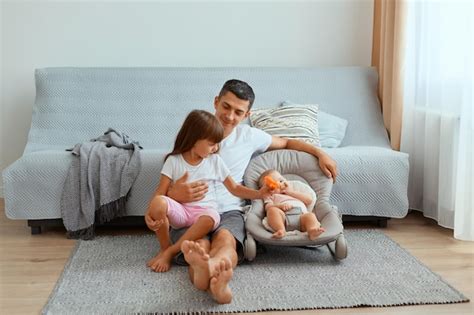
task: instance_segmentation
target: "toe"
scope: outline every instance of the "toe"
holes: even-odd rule
[[[224,260],[224,266],[225,270],[227,270],[231,268],[231,262],[228,260]]]
[[[220,261],[220,265],[219,268],[220,266],[220,271],[222,271],[226,270],[226,259],[225,261],[224,259]]]
[[[183,252],[188,250],[189,248],[189,242],[190,241],[186,240],[181,244],[181,249]]]

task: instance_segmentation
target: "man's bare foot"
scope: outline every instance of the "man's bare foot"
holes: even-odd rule
[[[326,230],[322,227],[316,227],[308,230],[308,236],[310,240],[313,240],[320,236]]]
[[[201,290],[205,290],[209,287],[210,271],[210,259],[209,255],[205,252],[204,248],[197,242],[185,240],[181,245],[181,250],[187,263],[192,267],[193,271],[193,283],[196,287]]]
[[[286,231],[284,230],[277,230],[276,232],[272,234],[272,238],[280,239],[284,237],[286,235]]]
[[[162,251],[161,251],[153,258],[147,262],[147,266],[151,268],[153,271],[158,272],[164,272],[168,271],[171,267],[171,263],[173,256],[170,250],[166,249]]]
[[[221,304],[229,304],[232,300],[232,293],[228,285],[233,275],[232,262],[226,258],[222,258],[219,264],[216,264],[214,271],[216,271],[210,281],[209,289],[211,294],[216,301]]]

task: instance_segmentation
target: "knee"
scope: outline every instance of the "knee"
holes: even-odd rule
[[[305,213],[300,216],[300,220],[303,221],[311,221],[316,218],[315,214],[311,212],[307,212],[309,213]]]
[[[236,241],[234,237],[231,232],[226,229],[221,229],[215,233],[213,237],[213,243],[218,243],[224,245],[231,246],[236,249]]]
[[[155,197],[154,197],[150,204],[149,211],[151,217],[154,218],[161,218],[167,214],[168,207],[166,199],[162,196],[157,196]]]
[[[210,230],[212,230],[215,224],[215,223],[214,219],[211,216],[205,215],[198,217],[198,220],[202,225]]]

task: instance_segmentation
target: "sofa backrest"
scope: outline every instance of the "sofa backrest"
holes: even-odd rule
[[[225,81],[232,78],[244,80],[252,86],[256,95],[254,108],[273,107],[286,100],[304,104],[320,104],[320,109],[348,120],[346,135],[341,146],[360,145],[390,147],[382,119],[380,106],[377,96],[377,74],[374,68],[366,67],[290,68],[64,68],[39,68],[36,73],[36,98],[33,110],[32,122],[25,153],[41,150],[64,149],[98,136],[111,127],[126,133],[134,140],[138,140],[145,149],[158,149],[169,150],[185,117],[192,109],[199,108],[213,112],[213,101]]]

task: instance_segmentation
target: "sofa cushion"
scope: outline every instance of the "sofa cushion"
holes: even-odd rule
[[[341,143],[345,135],[348,121],[344,119],[334,115],[332,115],[321,110],[318,110],[318,124],[316,127],[318,128],[321,147],[326,148],[334,148],[340,146]],[[305,104],[303,105],[294,103],[290,101],[286,101],[281,104],[282,107],[291,105],[293,106],[310,107],[314,107],[319,108],[318,104]]]
[[[407,191],[408,173],[408,154],[377,147],[364,147],[358,146],[327,149],[328,154],[335,159],[338,165],[339,173],[330,198],[330,203],[338,207],[340,214],[359,215],[386,216],[400,218],[406,215],[408,207]],[[60,198],[67,172],[72,159],[71,153],[63,151],[42,151],[27,154],[8,167],[3,173],[6,216],[12,219],[45,219],[60,218]],[[127,203],[127,215],[143,215],[147,209],[149,201],[157,186],[166,150],[141,150],[142,168],[132,188],[130,197]],[[294,167],[304,167],[296,161],[286,161],[286,163],[296,163]],[[273,154],[281,155],[285,150],[280,153],[272,150]],[[264,170],[264,166],[259,171]]]
[[[68,170],[73,158],[71,152],[50,150],[30,153],[23,156],[3,171],[5,202],[5,208],[6,216],[11,219],[48,219],[61,218],[60,203],[61,196]],[[126,215],[143,215],[147,208],[151,197],[159,182],[160,173],[164,160],[164,156],[169,152],[162,150],[141,150],[142,167],[132,187],[126,207]]]
[[[320,145],[318,126],[318,106],[305,107],[294,105],[289,105],[287,106],[251,110],[250,121],[252,126],[263,130],[272,135],[292,139],[297,139],[314,145],[319,147]]]
[[[36,70],[36,97],[25,153],[43,150],[64,149],[92,138],[101,133],[111,125],[137,139],[145,149],[160,149],[171,150],[176,135],[186,115],[195,108],[214,111],[212,101],[224,82],[230,78],[239,78],[249,83],[257,94],[253,109],[278,105],[285,99],[297,100],[302,103],[318,102],[321,110],[349,121],[346,134],[341,145],[365,145],[390,147],[387,134],[383,124],[380,106],[377,96],[377,73],[374,68],[366,67],[265,68],[119,68],[84,68],[64,67],[60,68],[45,68]]]

